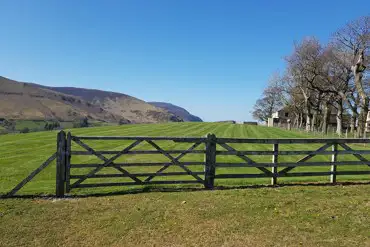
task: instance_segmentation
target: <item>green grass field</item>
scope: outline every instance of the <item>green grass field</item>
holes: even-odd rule
[[[366,183],[357,185],[317,186],[296,185],[273,188],[255,188],[251,186],[244,189],[236,189],[237,186],[269,184],[270,179],[250,179],[216,180],[216,186],[223,186],[225,190],[204,191],[190,191],[194,186],[165,186],[168,190],[159,192],[157,187],[116,187],[72,190],[72,198],[60,200],[49,199],[0,199],[0,246],[215,246],[370,246],[370,197],[369,174],[359,176],[338,176],[338,182],[352,181]],[[165,124],[129,125],[80,129],[72,129],[73,135],[108,136],[204,136],[208,133],[215,133],[218,137],[259,138],[302,138],[311,136],[304,133],[290,132],[279,129],[235,124],[203,123],[171,123]],[[12,134],[0,136],[0,194],[4,194],[56,151],[56,131],[23,134]],[[55,189],[55,164],[52,164],[21,190],[20,195],[54,194]],[[120,141],[85,141],[97,150],[121,150],[131,142]],[[279,183],[294,184],[310,182],[329,182],[329,177],[280,178]],[[166,161],[166,158],[159,155],[122,157],[121,161]],[[258,173],[257,168],[218,168],[216,173]],[[233,147],[239,150],[271,150],[271,145],[234,144]],[[280,150],[313,150],[321,145],[303,145],[281,145]],[[178,144],[163,141],[158,143],[163,149],[185,149],[192,144]],[[94,163],[98,159],[88,156],[72,157],[72,163]],[[304,167],[295,169],[299,171],[328,171],[330,167]],[[184,161],[203,161],[203,155],[193,154],[184,157]],[[232,156],[217,157],[218,161],[233,162],[241,162],[239,158]],[[158,167],[127,169],[133,172],[154,172]],[[106,193],[118,192],[123,194],[100,197],[88,196],[94,193]],[[370,170],[367,166],[343,167],[337,169]],[[294,157],[279,157],[279,161],[297,161],[301,156]],[[270,162],[271,156],[252,157],[258,161]],[[85,174],[88,169],[73,169],[74,174]],[[320,156],[311,160],[330,160],[329,156]],[[355,158],[345,155],[338,160],[350,160]],[[203,167],[192,166],[193,171],[202,171]],[[149,145],[144,144],[136,149],[148,149]],[[368,149],[363,145],[357,145],[356,149]],[[83,150],[74,145],[72,150]],[[111,173],[115,170],[106,170],[101,172]],[[174,187],[187,188],[177,191]],[[178,179],[192,179],[185,176]],[[95,178],[93,182],[103,182]],[[110,179],[113,183],[119,179]],[[200,184],[194,188],[203,188]]]
[[[20,131],[24,129],[25,128],[27,128],[32,131],[32,130],[36,131],[37,130],[43,130],[46,123],[46,121],[41,121],[23,120],[17,120],[16,123],[16,127],[15,125],[16,130]]]
[[[281,129],[235,124],[205,123],[171,123],[167,124],[128,125],[79,129],[72,129],[73,135],[80,135],[131,136],[190,136],[197,137],[204,136],[208,133],[214,133],[219,137],[254,138],[301,138],[310,136],[304,133],[290,132]],[[24,134],[19,134],[0,136],[0,161],[1,173],[0,194],[8,191],[56,151],[56,131]],[[21,190],[19,194],[53,194],[55,185],[55,165],[52,164]],[[85,141],[89,145],[97,150],[121,150],[133,141]],[[268,184],[271,180],[264,178],[255,179],[236,179],[216,180],[216,185],[229,186],[235,186],[255,184]],[[153,155],[136,155],[124,156],[117,161],[134,162],[168,162],[168,158],[159,154]],[[294,178],[280,178],[279,182],[283,183],[300,182],[329,182],[329,177],[296,177]],[[95,192],[112,192],[142,187],[117,187],[113,188],[75,189],[71,193],[78,194],[87,194]],[[231,144],[238,150],[271,150],[271,145],[261,144]],[[300,144],[280,145],[280,150],[313,150],[319,148],[320,144],[310,145]],[[216,173],[260,173],[257,168],[217,168]],[[168,141],[157,141],[158,145],[165,149],[186,149],[193,144],[175,143]],[[102,162],[93,156],[72,156],[72,163],[99,163]],[[128,167],[127,171],[136,173],[141,172],[154,172],[161,167]],[[370,175],[360,175],[358,176],[338,176],[338,181],[368,180]],[[180,161],[204,161],[204,154],[188,154]],[[233,156],[217,156],[217,162],[243,162],[240,158]],[[302,167],[294,169],[294,171],[328,171],[331,167]],[[337,170],[369,170],[369,166],[341,166]],[[279,156],[279,162],[287,161],[292,162],[296,161],[304,155],[298,156]],[[251,156],[254,160],[262,162],[271,162],[271,156]],[[312,161],[330,161],[330,155],[313,157]],[[142,143],[135,150],[154,150],[149,144]],[[71,174],[86,174],[89,169],[73,169]],[[130,178],[113,178],[109,182],[129,182]],[[355,160],[355,158],[348,155],[338,157],[338,160]],[[202,171],[204,166],[188,166],[194,171]],[[101,173],[117,173],[113,168],[105,168]],[[183,171],[178,167],[170,167],[166,172],[177,171]],[[189,176],[182,176],[175,179],[182,180],[193,179]],[[174,179],[174,177],[158,177],[154,180]],[[73,145],[73,150],[84,150],[80,147]],[[363,145],[359,145],[356,149],[367,149]],[[95,183],[108,180],[94,179]],[[197,148],[204,149],[204,144]],[[218,150],[224,150],[220,146]],[[91,183],[91,179],[85,182]]]

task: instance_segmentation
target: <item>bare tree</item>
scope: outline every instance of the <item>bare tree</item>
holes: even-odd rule
[[[358,94],[359,94],[360,98],[361,111],[359,115],[359,120],[358,133],[363,134],[365,130],[366,117],[368,112],[369,98],[365,91],[362,79],[367,66],[366,62],[370,62],[366,59],[369,55],[370,39],[370,16],[365,16],[349,23],[344,27],[337,31],[333,36],[333,40],[332,42],[337,51],[343,55],[341,57],[342,63],[346,68],[347,74],[350,80],[352,75],[354,79],[354,84]]]
[[[331,111],[336,110],[336,133],[342,135],[344,123],[350,123],[352,132],[354,132],[357,122],[359,135],[364,134],[366,118],[369,111],[370,80],[366,77],[369,73],[370,53],[369,49],[370,39],[370,16],[365,16],[349,23],[334,34],[331,41],[328,45],[323,45],[314,37],[307,38],[295,45],[292,54],[286,58],[287,65],[284,77],[274,80],[264,92],[263,96],[255,106],[254,116],[263,122],[279,107],[273,108],[277,105],[282,105],[288,110],[296,116],[292,124],[297,127],[305,126],[307,132],[318,129],[327,134]]]
[[[270,79],[268,87],[265,89],[261,98],[257,100],[253,108],[252,114],[253,118],[259,121],[266,122],[268,121],[268,118],[271,118],[272,114],[278,110],[283,107],[285,99],[284,92],[283,88],[280,85],[280,77],[275,73]]]
[[[317,116],[318,106],[317,102],[320,97],[321,92],[314,88],[313,85],[317,84],[320,77],[323,65],[322,64],[322,48],[318,40],[315,38],[310,37],[310,38],[305,39],[300,43],[295,45],[295,48],[291,56],[290,56],[285,60],[288,62],[288,66],[287,70],[296,86],[301,92],[304,99],[304,106],[306,118],[306,130],[309,131],[314,129],[314,122]]]

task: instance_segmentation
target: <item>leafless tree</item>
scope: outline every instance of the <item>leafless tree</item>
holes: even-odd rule
[[[280,85],[280,78],[277,74],[273,74],[269,82],[268,87],[264,91],[261,98],[257,100],[253,108],[252,115],[256,120],[268,123],[268,118],[271,118],[272,114],[277,111],[284,106],[285,100],[284,91]]]
[[[296,44],[291,55],[286,58],[287,65],[285,74],[277,80],[273,80],[255,106],[254,117],[261,119],[270,116],[275,109],[271,106],[282,105],[296,116],[292,125],[299,127],[305,126],[307,131],[321,129],[322,132],[327,133],[332,109],[336,111],[337,134],[342,135],[343,123],[350,123],[352,133],[358,124],[358,133],[364,134],[366,118],[368,112],[370,89],[369,69],[370,55],[370,16],[365,16],[351,22],[334,33],[329,44],[323,46],[315,37],[309,37]]]
[[[317,116],[318,106],[317,102],[320,97],[320,92],[312,86],[317,84],[320,77],[323,65],[322,64],[322,48],[318,40],[315,38],[309,37],[311,38],[304,39],[300,44],[296,44],[293,52],[286,60],[288,64],[287,73],[291,75],[292,80],[295,84],[295,87],[299,88],[301,92],[304,99],[304,112],[306,116],[306,130],[309,131],[314,129],[314,122]]]
[[[359,116],[359,120],[358,133],[363,134],[365,130],[365,124],[368,111],[369,99],[364,88],[363,80],[363,74],[367,72],[365,71],[368,66],[369,61],[367,58],[369,57],[370,37],[370,16],[365,16],[351,22],[333,34],[332,44],[335,48],[338,54],[342,64],[346,69],[347,77],[350,81],[352,76],[353,77],[355,88],[361,100],[360,102],[361,108]],[[357,112],[352,111],[354,115]]]

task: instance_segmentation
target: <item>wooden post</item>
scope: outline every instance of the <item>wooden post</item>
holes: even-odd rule
[[[66,140],[66,136],[64,131],[60,131],[57,136],[57,151],[56,172],[56,197],[61,198],[59,197],[64,197],[65,187],[65,168],[66,162],[65,156]]]
[[[215,172],[216,154],[216,144],[217,140],[215,135],[213,134],[208,134],[207,137],[206,145],[205,164],[205,177],[204,184],[205,188],[210,189],[214,187]]]
[[[337,166],[335,164],[337,161],[337,153],[336,153],[338,149],[338,144],[333,144],[332,149],[333,152],[336,152],[332,154],[332,158],[331,162],[334,164],[331,166],[331,171],[332,173],[330,177],[330,182],[332,183],[336,183],[336,176]]]
[[[69,193],[70,191],[70,170],[71,152],[71,134],[69,131],[67,135],[66,150],[66,155],[65,153],[66,161],[66,169],[65,173],[66,175],[65,179],[66,183],[66,193]]]
[[[367,137],[367,131],[365,131],[364,134],[364,139],[368,138]],[[362,144],[365,146],[363,147],[366,147],[366,143]]]
[[[273,151],[274,153],[272,157],[272,162],[274,165],[272,168],[272,178],[271,183],[272,185],[276,185],[277,183],[277,179],[278,173],[277,169],[278,157],[278,143],[274,143],[276,144],[273,144]]]

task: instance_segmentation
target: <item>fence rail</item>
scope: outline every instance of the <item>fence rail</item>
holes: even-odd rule
[[[266,178],[270,178],[272,186],[278,184],[278,178],[310,176],[330,176],[330,183],[336,183],[338,175],[370,175],[370,169],[359,170],[355,169],[349,170],[358,166],[370,167],[370,161],[363,155],[370,155],[370,149],[364,148],[365,144],[370,143],[370,139],[333,139],[329,138],[323,139],[286,139],[218,138],[213,134],[209,134],[205,137],[145,137],[141,136],[135,137],[111,136],[74,136],[61,131],[57,138],[57,152],[8,194],[13,195],[53,160],[56,159],[56,197],[62,197],[74,188],[84,188],[114,186],[186,184],[201,184],[208,189],[213,189],[216,179]],[[119,151],[115,150],[98,150],[85,141],[98,140],[102,143],[112,141],[123,141],[129,145]],[[144,162],[135,159],[134,162],[118,161],[123,157],[129,157],[133,155],[158,155],[165,157],[167,161],[151,160]],[[191,145],[186,149],[177,149],[167,150],[161,147],[162,140]],[[305,144],[317,146],[315,150],[281,150],[282,145],[297,145]],[[72,162],[72,158],[78,156],[91,156],[99,160],[90,163]],[[260,144],[264,147],[268,146],[270,150],[239,150],[241,146],[245,148],[249,144],[253,145]],[[299,167],[328,167],[328,170],[311,171],[293,171]],[[190,154],[202,155],[204,160],[182,161]],[[271,156],[271,162],[258,162],[255,156]],[[311,161],[315,156],[330,156],[330,161]],[[221,157],[231,157],[238,157],[239,162],[223,162]],[[290,160],[298,155],[305,156],[294,162],[283,161],[282,157],[290,157]],[[355,160],[337,160],[344,155],[351,155]],[[152,150],[142,150],[137,147],[141,144],[144,144]],[[172,180],[154,180],[157,178],[170,177]],[[172,167],[177,167],[181,171],[167,171]],[[338,171],[337,167],[347,166],[346,170]],[[112,180],[122,178],[130,180],[117,182]],[[241,169],[241,173],[235,173],[239,168],[252,168],[246,170]],[[199,166],[203,167],[202,171],[194,169]],[[191,177],[189,180],[183,180],[183,176]],[[154,172],[148,168],[158,167]],[[143,167],[148,167],[147,172],[143,172]],[[129,169],[140,169],[134,172]],[[112,173],[112,169],[116,170],[117,173]],[[222,174],[217,172],[222,169]],[[74,150],[78,146],[80,150]],[[91,183],[85,181],[96,181]],[[78,170],[79,174],[75,174]]]

